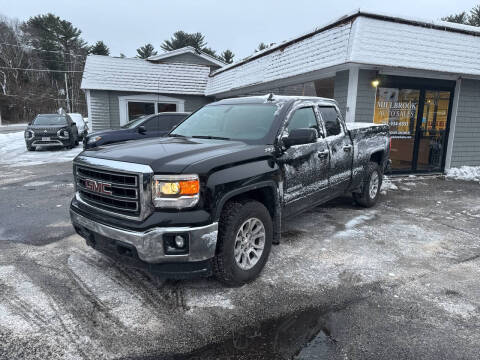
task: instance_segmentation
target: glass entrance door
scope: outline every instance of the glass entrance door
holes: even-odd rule
[[[428,172],[439,171],[443,169],[445,151],[447,142],[448,122],[450,112],[452,92],[448,91],[420,89],[411,89],[392,87],[377,87],[374,116],[374,123],[388,124],[390,128],[391,139],[391,149],[390,158],[392,162],[392,172]]]
[[[383,124],[388,124],[390,128],[391,140],[391,149],[390,158],[392,162],[392,169],[400,171],[410,171],[412,167],[414,153],[418,114],[420,98],[420,90],[412,89],[386,88],[378,88],[375,106],[374,123]]]
[[[446,135],[451,93],[448,91],[429,91],[425,91],[425,95],[422,119],[418,136],[418,155],[416,165],[416,169],[420,171],[441,171],[444,151],[446,147]]]

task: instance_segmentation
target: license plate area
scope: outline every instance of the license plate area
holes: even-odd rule
[[[50,141],[50,137],[42,137],[42,141]]]

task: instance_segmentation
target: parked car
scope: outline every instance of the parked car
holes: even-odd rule
[[[80,113],[68,113],[68,114],[75,123],[77,127],[79,135],[80,140],[83,140],[84,138],[88,133],[88,126],[83,117]]]
[[[251,281],[257,277],[267,261],[272,243],[280,243],[282,219],[293,216],[346,193],[352,193],[358,205],[372,207],[378,201],[384,170],[389,162],[390,138],[388,125],[362,124],[345,124],[334,100],[311,97],[254,97],[227,99],[207,105],[190,116],[164,138],[112,145],[107,148],[83,151],[73,162],[76,193],[71,203],[70,214],[75,230],[95,249],[129,265],[147,270],[155,274],[172,278],[215,274],[218,279],[230,285],[238,285]]]
[[[62,146],[68,148],[73,148],[79,144],[79,135],[77,126],[70,116],[65,114],[38,114],[35,118],[27,127],[24,134],[26,145],[28,151],[34,151],[37,146]]]
[[[84,149],[130,140],[135,140],[153,137],[160,137],[165,135],[172,130],[172,128],[184,120],[191,113],[185,112],[164,112],[156,114],[142,116],[130,122],[116,130],[107,130],[95,132],[88,135],[84,140]]]

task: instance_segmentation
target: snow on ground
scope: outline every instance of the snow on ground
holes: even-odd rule
[[[26,127],[29,125],[26,123],[18,123],[13,124],[6,124],[0,125],[0,128],[18,127]]]
[[[385,176],[384,176],[381,187],[381,194],[385,195],[387,191],[392,190],[398,190],[398,187],[393,183],[389,177]]]
[[[463,166],[459,168],[452,168],[447,171],[446,178],[448,178],[458,180],[472,181],[476,181],[480,182],[480,166],[476,167],[470,166]]]
[[[25,144],[24,136],[24,132],[14,132],[10,133],[0,134],[0,165],[17,166],[26,166],[58,162],[67,162],[71,160],[82,151],[82,146],[78,146],[70,150],[61,149],[58,147],[42,147],[32,152],[27,151]]]

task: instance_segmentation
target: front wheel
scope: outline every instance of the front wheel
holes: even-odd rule
[[[27,151],[35,151],[36,148],[33,146],[28,146],[27,144]]]
[[[374,162],[370,162],[367,166],[364,185],[361,193],[352,193],[355,200],[360,206],[367,207],[371,207],[375,205],[378,199],[380,192],[383,179],[383,175],[378,164]]]
[[[273,235],[273,226],[270,214],[263,204],[259,202],[251,200],[238,202],[233,201],[226,204],[221,216],[219,227],[217,253],[213,261],[215,277],[222,282],[231,286],[238,286],[253,280],[260,274],[268,258],[271,247]]]

